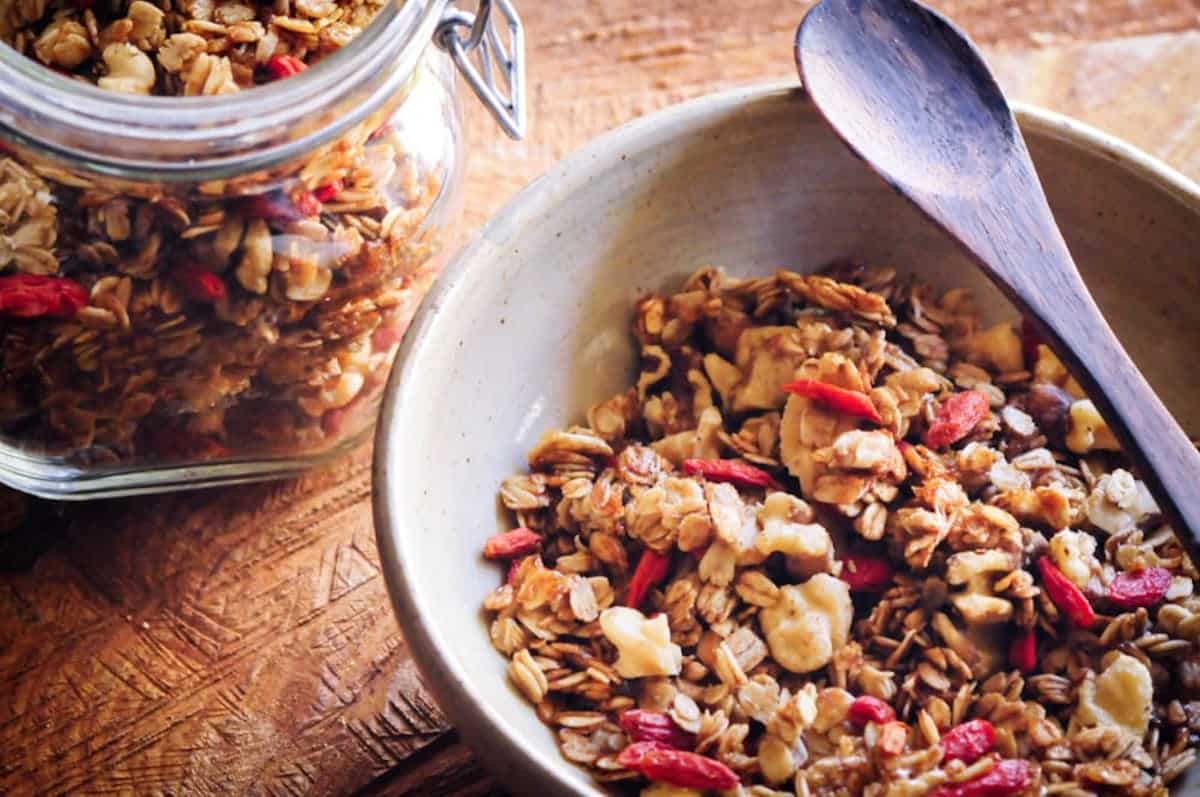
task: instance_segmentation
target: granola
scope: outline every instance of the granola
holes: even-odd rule
[[[639,300],[634,325],[643,367],[634,387],[593,407],[586,426],[548,431],[529,455],[530,472],[505,479],[500,495],[521,526],[514,534],[529,545],[507,557],[506,581],[484,601],[494,647],[511,660],[512,681],[558,733],[563,754],[617,789],[641,788],[643,793],[896,797],[996,795],[1163,796],[1193,762],[1200,725],[1200,599],[1194,593],[1196,569],[1079,388],[1007,324],[984,329],[968,295],[898,279],[892,270],[838,267],[822,275],[733,279],[712,268],[696,272],[677,293]]]
[[[373,420],[374,403],[406,325],[434,277],[440,240],[433,217],[453,165],[410,150],[400,121],[407,93],[302,159],[262,172],[185,186],[124,181],[47,160],[21,148],[0,149],[0,431],[8,444],[37,455],[64,457],[84,466],[164,461],[177,462],[325,451],[354,436]],[[0,39],[45,66],[111,91],[174,96],[226,94],[291,77],[349,42],[383,7],[381,0],[283,0],[152,0],[0,2]],[[427,105],[418,124],[435,124],[437,111]]]

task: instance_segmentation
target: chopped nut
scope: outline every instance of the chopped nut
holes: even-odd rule
[[[1024,368],[1024,357],[1021,339],[1014,331],[1010,323],[1000,323],[984,331],[976,333],[965,340],[964,345],[969,359],[998,373],[1015,372]]]
[[[1086,501],[1087,518],[1093,524],[1111,534],[1117,534],[1135,526],[1147,515],[1159,513],[1159,509],[1143,483],[1137,480],[1126,470],[1118,469],[1100,477]]]
[[[1137,658],[1124,654],[1117,654],[1099,676],[1090,676],[1080,685],[1078,706],[1075,716],[1085,726],[1105,726],[1118,728],[1139,744],[1148,727],[1154,692],[1150,672]]]
[[[1087,589],[1093,578],[1097,577],[1100,571],[1100,563],[1094,556],[1097,546],[1096,540],[1091,534],[1064,530],[1054,534],[1049,543],[1049,555],[1059,570],[1081,589]]]
[[[612,607],[601,613],[599,619],[604,635],[618,649],[618,657],[614,667],[623,678],[637,678],[659,675],[675,675],[679,673],[682,659],[681,647],[670,642],[670,631],[666,615],[660,615],[648,620],[637,610],[625,607]]]
[[[958,553],[950,557],[947,564],[947,582],[952,585],[965,585],[964,591],[951,596],[950,600],[969,624],[993,624],[1007,621],[1013,615],[1013,607],[1010,601],[993,595],[993,574],[1011,572],[1015,566],[1013,555],[997,550]]]
[[[772,553],[783,553],[788,559],[789,564],[799,575],[810,575],[820,572],[830,572],[833,565],[833,543],[827,531],[819,524],[804,522],[812,519],[812,513],[806,503],[783,492],[775,492],[768,495],[758,513],[758,520],[762,528],[754,542],[756,550],[765,557]]]
[[[760,619],[771,654],[786,669],[799,673],[811,672],[828,664],[835,650],[843,645],[848,637],[853,614],[848,586],[842,581],[824,573],[815,575],[803,584],[782,586],[777,604],[760,610]]]
[[[1076,453],[1085,454],[1095,450],[1119,450],[1121,446],[1091,401],[1086,399],[1074,402],[1069,411],[1066,445],[1068,449]]]

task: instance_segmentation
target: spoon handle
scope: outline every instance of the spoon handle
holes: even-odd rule
[[[1052,214],[1018,131],[1012,143],[1017,150],[997,174],[988,193],[931,194],[918,191],[902,191],[959,239],[998,286],[1023,309],[1094,402],[1178,534],[1194,554],[1200,554],[1200,453],[1149,385],[1114,334],[1083,281]]]
[[[1142,375],[1112,331],[1071,263],[1068,259],[1075,290],[1055,292],[1052,304],[1047,293],[1027,302],[1033,318],[1066,366],[1085,388],[1140,473],[1169,521],[1185,544],[1190,539],[1193,551],[1200,548],[1200,453]]]

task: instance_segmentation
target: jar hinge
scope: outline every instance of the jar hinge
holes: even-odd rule
[[[480,0],[477,12],[472,14],[448,5],[433,36],[436,44],[450,54],[458,70],[498,123],[511,138],[519,140],[526,134],[526,105],[524,63],[524,31],[518,15],[508,0]],[[499,29],[507,26],[508,44],[503,43]]]

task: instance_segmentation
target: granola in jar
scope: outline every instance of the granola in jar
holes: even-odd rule
[[[695,272],[675,294],[646,296],[636,304],[633,332],[642,353],[636,385],[592,407],[584,425],[546,432],[529,455],[529,471],[506,478],[499,493],[514,526],[488,540],[483,555],[504,565],[502,583],[483,601],[491,641],[510,662],[509,678],[556,734],[563,755],[621,793],[900,797],[1165,796],[1195,759],[1200,722],[1200,618],[1195,567],[1092,406],[1047,347],[1007,323],[985,327],[968,294],[898,278],[893,270],[842,265],[820,274],[734,279],[711,267]]]
[[[313,142],[272,160],[247,158],[248,167],[221,165],[181,180],[171,170],[212,155],[202,133],[181,143],[166,135],[148,176],[98,168],[61,154],[76,143],[53,129],[47,142],[12,137],[0,158],[0,441],[24,456],[62,461],[82,470],[320,457],[360,439],[374,419],[377,399],[402,334],[438,269],[444,226],[453,220],[460,167],[458,114],[451,71],[443,57],[416,57],[408,75],[400,64],[362,73],[393,88],[356,96],[350,79],[325,91],[338,95],[291,127],[263,132],[253,128],[257,104],[240,105],[225,127],[229,141],[269,134],[288,145],[291,137]],[[131,119],[169,98],[189,101],[182,114],[242,95],[265,98],[356,41],[388,4],[372,0],[182,0],[54,0],[4,4],[0,12],[0,38],[31,60],[105,92],[87,94],[87,102],[130,102]],[[263,125],[285,112],[262,100]]]

